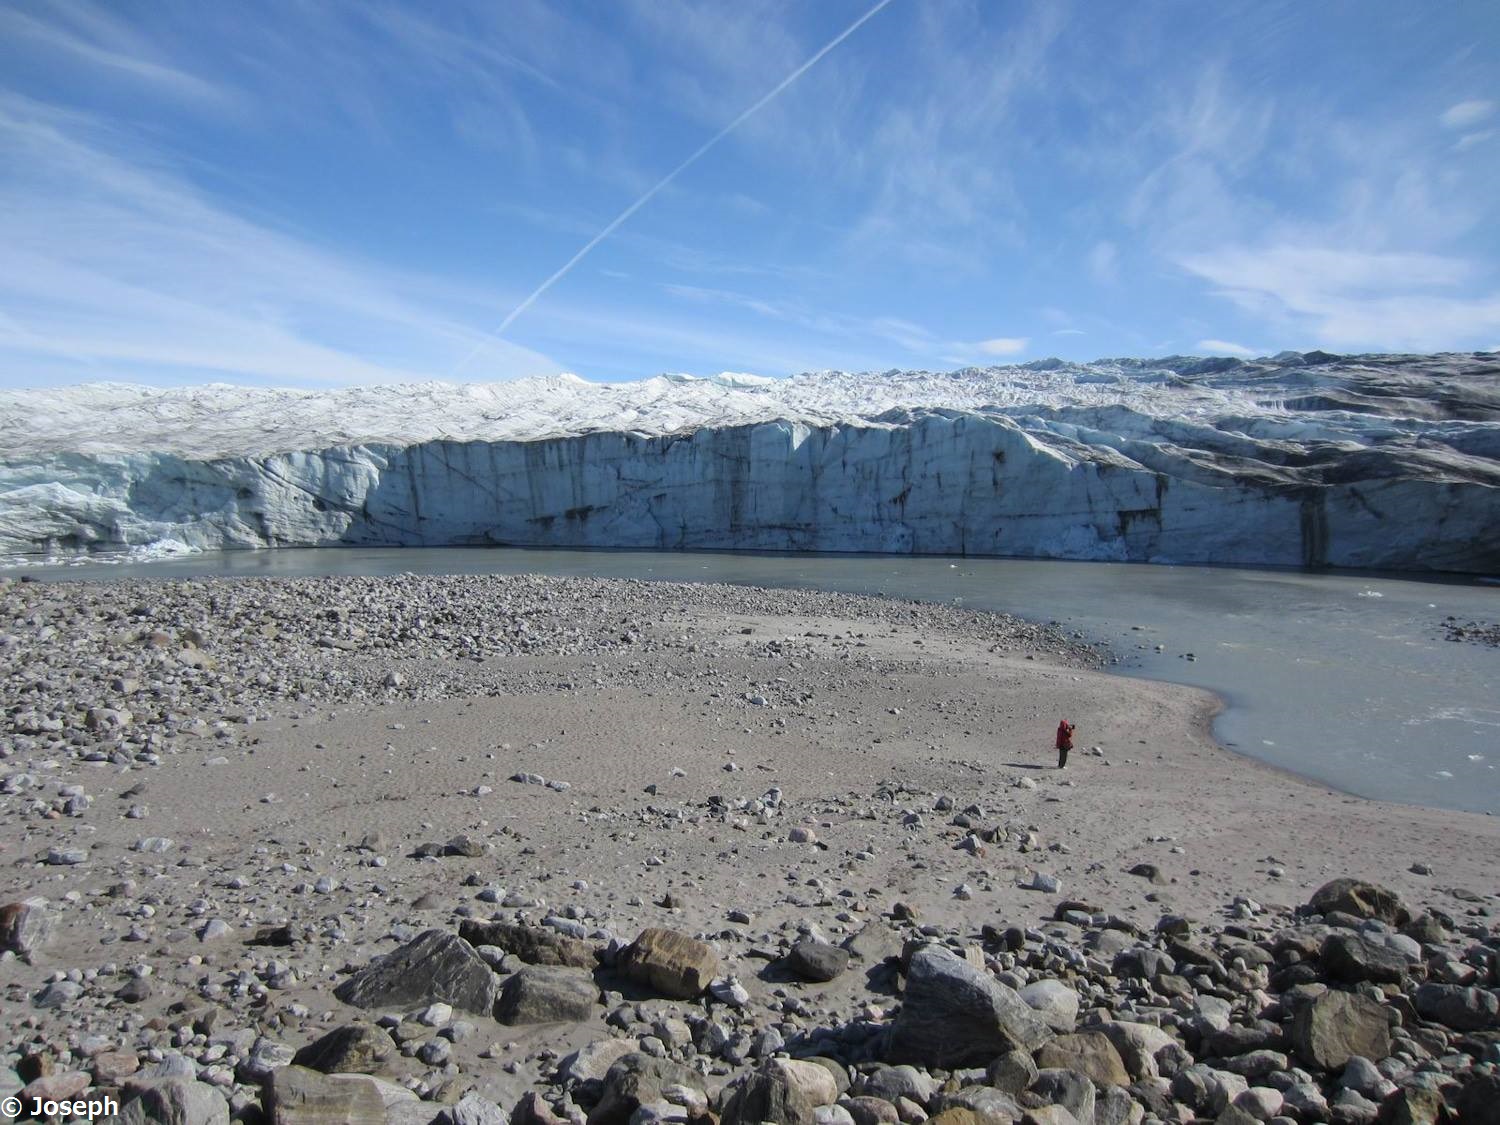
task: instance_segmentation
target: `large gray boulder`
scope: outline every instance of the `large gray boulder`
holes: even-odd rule
[[[1494,992],[1478,988],[1427,982],[1417,989],[1414,998],[1415,1009],[1423,1019],[1434,1021],[1458,1031],[1473,1032],[1500,1025],[1500,998]]]
[[[230,1125],[229,1105],[219,1091],[207,1084],[184,1078],[161,1078],[129,1083],[118,1119],[121,1125]]]
[[[841,947],[810,939],[796,943],[790,951],[786,959],[787,968],[804,981],[819,983],[833,981],[845,971],[850,959],[850,953]]]
[[[1068,1069],[1042,1069],[1021,1101],[1028,1107],[1062,1106],[1079,1122],[1088,1125],[1093,1122],[1097,1095],[1096,1086],[1085,1076]]]
[[[265,1085],[262,1099],[267,1122],[271,1125],[387,1125],[386,1107],[376,1082],[363,1076],[326,1076],[299,1066],[287,1066],[273,1072]]]
[[[672,1060],[653,1057],[640,1052],[633,1052],[622,1057],[609,1068],[603,1080],[603,1095],[588,1116],[588,1125],[627,1125],[640,1106],[663,1101],[663,1090],[674,1085],[683,1085],[700,1092],[705,1090],[703,1077],[694,1069]]]
[[[1411,920],[1410,911],[1394,892],[1366,881],[1350,878],[1339,878],[1326,883],[1315,892],[1307,905],[1308,912],[1325,915],[1336,912],[1366,919],[1375,919],[1397,927],[1405,925]]]
[[[790,1074],[773,1059],[743,1078],[728,1092],[721,1117],[722,1125],[757,1125],[761,1122],[775,1122],[779,1125],[814,1125],[816,1104],[801,1085],[790,1080]]]
[[[1291,1035],[1297,1054],[1306,1065],[1325,1071],[1342,1070],[1352,1056],[1361,1056],[1376,1062],[1391,1054],[1390,1022],[1384,1006],[1362,995],[1331,991],[1302,1006],[1293,1019]]]
[[[359,1008],[412,1007],[441,1001],[474,1014],[490,1014],[495,1000],[495,977],[470,944],[448,931],[431,929],[342,982],[333,992],[338,999]]]
[[[0,908],[0,952],[11,951],[24,958],[28,959],[42,947],[50,937],[55,927],[56,917],[41,899],[36,898],[26,901],[9,903]]]
[[[934,1098],[930,1108],[937,1114],[953,1109],[968,1110],[981,1122],[999,1122],[1021,1118],[1023,1111],[1014,1096],[988,1085],[966,1085],[955,1091],[937,1094]]]
[[[517,1025],[562,1022],[577,1022],[590,1018],[600,994],[591,974],[582,970],[557,966],[527,966],[507,979],[494,1008],[495,1019],[504,1024]]]
[[[333,1030],[296,1052],[291,1063],[326,1074],[341,1073],[361,1073],[374,1074],[383,1071],[396,1050],[390,1035],[380,1028],[361,1020]]]
[[[1060,981],[1049,978],[1030,983],[1018,991],[1020,996],[1050,1028],[1059,1033],[1070,1033],[1075,1029],[1080,1000],[1076,991]]]
[[[1369,940],[1361,935],[1350,932],[1339,932],[1331,935],[1323,944],[1320,955],[1320,964],[1326,976],[1333,980],[1349,982],[1401,983],[1408,975],[1410,963],[1407,957],[1393,948]]]
[[[509,1125],[510,1115],[494,1102],[475,1094],[471,1093],[466,1095],[456,1104],[444,1110],[433,1120],[432,1125]]]
[[[1052,1036],[1052,1031],[1016,992],[942,947],[929,944],[911,956],[902,1007],[891,1030],[886,1053],[890,1061],[950,1069],[988,1064],[997,1056],[1015,1048],[1031,1052]]]
[[[597,949],[592,943],[565,935],[549,927],[524,925],[499,921],[493,922],[465,919],[459,924],[459,936],[474,946],[492,945],[505,950],[527,964],[563,966],[593,970],[599,959]]]

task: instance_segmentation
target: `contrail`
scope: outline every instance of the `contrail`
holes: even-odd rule
[[[815,64],[894,0],[879,0],[876,4],[792,72],[775,87],[731,121],[616,217],[528,296],[467,356],[452,369],[450,375],[456,374],[475,359],[542,295],[571,271],[581,260],[684,171],[696,162],[726,136],[791,85]]]

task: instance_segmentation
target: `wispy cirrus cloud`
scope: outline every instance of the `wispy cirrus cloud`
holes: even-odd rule
[[[1030,342],[1027,337],[999,337],[980,341],[976,346],[978,351],[988,356],[1009,357],[1017,355],[1026,351]]]
[[[17,7],[0,7],[0,36],[6,37],[14,48],[27,43],[42,56],[51,55],[65,66],[69,63],[86,65],[93,72],[128,81],[181,101],[224,108],[239,100],[230,89],[177,65],[108,9],[80,3],[50,5],[30,11]]]
[[[1496,102],[1489,99],[1471,99],[1452,105],[1440,115],[1440,121],[1443,126],[1451,130],[1468,130],[1492,117],[1496,111]]]
[[[1213,355],[1226,355],[1245,358],[1252,358],[1261,354],[1261,351],[1238,343],[1210,338],[1197,341],[1196,347]]]
[[[0,351],[20,370],[37,361],[56,372],[76,364],[75,377],[235,377],[262,380],[343,382],[425,378],[480,336],[458,318],[465,299],[450,286],[348,257],[232,213],[211,201],[150,154],[121,148],[121,137],[84,114],[59,112],[15,96],[0,96],[0,144],[12,157],[0,172],[0,305]],[[559,365],[535,352],[509,345],[497,350],[491,370],[497,376],[547,373]]]
[[[1214,285],[1217,291],[1247,312],[1304,333],[1329,346],[1426,349],[1452,346],[1452,341],[1500,331],[1500,292],[1475,296],[1444,293],[1473,279],[1475,267],[1460,258],[1425,253],[1373,252],[1290,245],[1264,247],[1229,247],[1179,258],[1182,268]]]

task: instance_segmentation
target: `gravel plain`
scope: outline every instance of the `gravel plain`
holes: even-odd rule
[[[996,614],[830,593],[588,579],[403,577],[0,584],[0,905],[0,1092],[122,1094],[140,1120],[242,1120],[535,1121],[782,1120],[851,1125],[969,1113],[978,1121],[1319,1120],[1373,1121],[1381,1104],[1476,1106],[1500,1059],[1494,915],[1500,830],[1490,817],[1363,801],[1264,767],[1213,744],[1214,698],[1189,689],[1109,676],[1106,655],[1059,631]],[[474,995],[436,983],[431,962],[408,966],[417,994],[346,992],[375,961],[433,932],[483,965]],[[1299,1025],[1331,994],[1375,1005],[1333,1021],[1389,1021],[1394,1039],[1363,1070]],[[366,1035],[368,1083],[324,1090],[308,1045],[351,1027]],[[959,1016],[940,1005],[967,987],[988,998],[979,1059],[943,1042]],[[999,1015],[1014,990],[1045,1025],[1045,1044]],[[1079,726],[1070,766],[1058,771],[1050,737],[1060,716]],[[832,1096],[795,1061],[815,1057],[834,1079]],[[1374,890],[1311,899],[1340,877]],[[177,1115],[141,1108],[170,1085]],[[676,934],[663,951],[643,931]]]

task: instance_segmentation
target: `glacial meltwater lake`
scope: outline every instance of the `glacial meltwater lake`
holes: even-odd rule
[[[204,554],[143,563],[26,567],[24,572],[42,580],[125,577],[387,575],[406,573],[534,573],[813,588],[960,604],[1059,624],[1112,647],[1125,674],[1198,686],[1216,692],[1227,703],[1214,728],[1220,741],[1236,751],[1355,794],[1384,800],[1490,813],[1500,808],[1500,649],[1444,640],[1443,618],[1500,622],[1500,585],[1478,581],[1416,580],[1409,576],[974,558],[563,551],[502,548],[408,549],[328,548]],[[1092,743],[1089,715],[1076,716],[1084,746]]]

